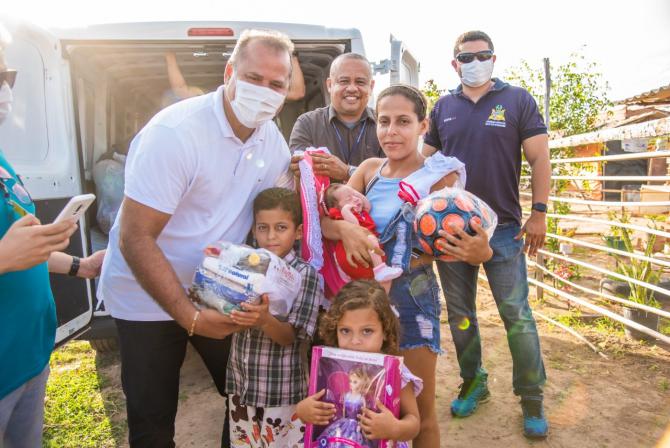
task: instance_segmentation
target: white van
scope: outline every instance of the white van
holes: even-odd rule
[[[276,120],[287,140],[297,116],[302,113],[328,104],[329,98],[325,86],[330,64],[335,57],[345,52],[365,53],[361,33],[355,29],[335,29],[318,26],[280,23],[230,22],[181,22],[108,24],[76,29],[46,30],[27,23],[0,18],[12,35],[12,41],[6,52],[7,66],[19,70],[14,89],[14,111],[0,128],[0,147],[23,179],[37,205],[37,213],[42,222],[51,222],[68,200],[74,195],[96,191],[93,173],[96,162],[113,151],[123,152],[129,141],[161,107],[164,94],[169,88],[164,54],[174,52],[187,83],[210,92],[222,83],[225,64],[241,32],[248,28],[275,29],[288,35],[295,44],[306,85],[306,94],[302,100],[287,103]],[[112,348],[115,334],[113,322],[95,300],[95,290],[93,282],[54,275],[52,281],[58,316],[57,344],[61,344],[91,327],[83,337],[99,349]],[[418,86],[418,63],[399,41],[391,37],[391,58],[373,65],[376,73],[390,73],[390,83],[403,82]],[[82,256],[107,245],[107,237],[96,221],[95,205],[88,212],[79,238],[73,237],[68,252]]]

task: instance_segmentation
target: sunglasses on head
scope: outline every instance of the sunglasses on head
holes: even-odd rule
[[[7,82],[10,88],[13,88],[16,78],[17,74],[17,70],[11,69],[5,69],[7,70],[0,71],[0,86],[4,83],[2,82]]]
[[[479,52],[473,53],[469,52],[459,53],[455,58],[461,63],[466,64],[472,62],[476,57],[478,61],[482,62],[489,60],[493,57],[493,50],[485,50]]]

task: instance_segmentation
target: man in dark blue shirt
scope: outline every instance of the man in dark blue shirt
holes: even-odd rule
[[[528,302],[527,270],[524,252],[532,256],[543,246],[546,230],[546,204],[549,194],[551,169],[549,159],[547,130],[533,98],[527,91],[491,77],[495,57],[491,38],[480,30],[463,33],[456,41],[452,65],[461,78],[462,84],[437,102],[431,114],[431,128],[425,139],[423,153],[428,156],[439,150],[464,162],[467,170],[466,189],[486,201],[498,215],[498,226],[490,241],[494,255],[484,266],[491,290],[504,323],[513,360],[513,383],[515,395],[520,395],[524,419],[524,435],[539,438],[547,436],[548,428],[542,405],[542,387],[546,379],[537,330]],[[463,382],[458,398],[452,402],[451,414],[461,417],[472,415],[479,403],[488,398],[487,373],[482,367],[481,348],[475,305],[478,267],[462,262],[438,262],[438,268],[447,303],[448,319],[457,352]],[[532,212],[523,225],[519,196],[519,183],[521,167],[521,149],[532,169]],[[459,247],[454,247],[454,255],[458,257]]]

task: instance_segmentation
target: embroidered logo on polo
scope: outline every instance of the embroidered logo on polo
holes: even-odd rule
[[[506,127],[505,114],[505,110],[502,105],[496,105],[496,107],[492,109],[492,111],[488,119],[485,123],[486,126],[502,127]]]

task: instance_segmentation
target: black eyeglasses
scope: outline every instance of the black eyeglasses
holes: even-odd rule
[[[11,69],[6,69],[2,71],[0,71],[0,86],[4,83],[2,82],[7,82],[10,88],[13,88],[16,78],[17,74],[17,70]]]
[[[478,52],[474,53],[468,52],[461,53],[456,56],[456,59],[461,63],[467,64],[473,61],[476,57],[478,61],[482,62],[489,60],[493,57],[493,50],[485,50]]]

